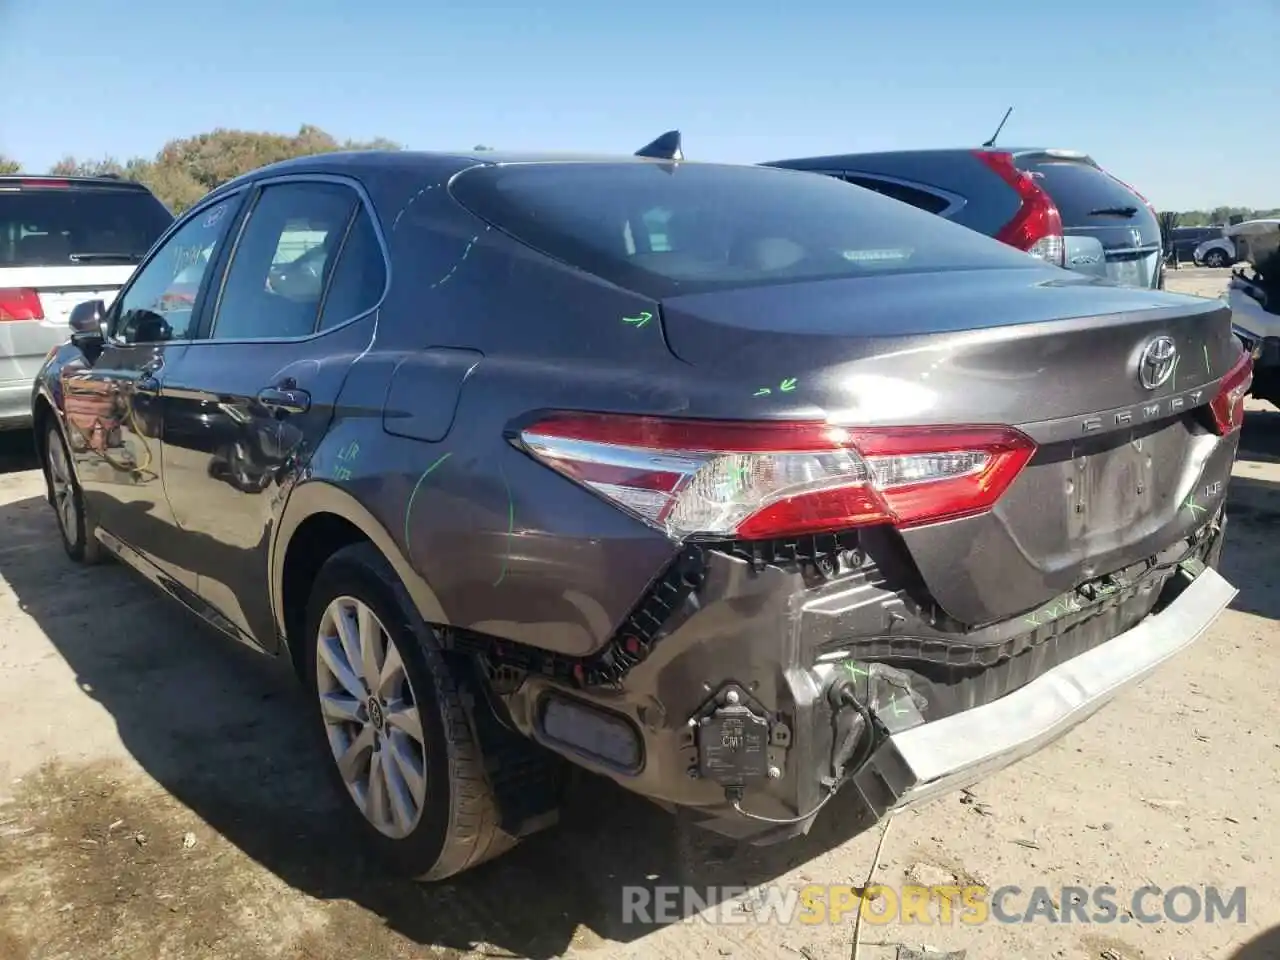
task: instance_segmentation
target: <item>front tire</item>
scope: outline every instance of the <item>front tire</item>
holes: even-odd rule
[[[69,558],[78,563],[92,566],[103,559],[102,547],[95,534],[96,526],[86,509],[83,493],[73,468],[69,448],[55,422],[46,425],[43,454],[48,500],[54,510],[63,547]]]
[[[309,682],[316,724],[330,759],[328,770],[356,831],[396,872],[426,881],[440,881],[508,851],[517,841],[499,828],[499,807],[484,772],[481,753],[456,680],[446,662],[434,631],[420,619],[402,584],[383,556],[369,543],[339,549],[323,566],[314,583],[307,611],[306,677]]]
[[[1211,268],[1222,268],[1229,265],[1227,255],[1221,249],[1215,249],[1210,251],[1205,255],[1204,260],[1205,265]]]

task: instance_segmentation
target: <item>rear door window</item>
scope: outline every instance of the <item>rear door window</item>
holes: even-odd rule
[[[922,271],[1033,267],[1039,262],[997,241],[921,210],[820,174],[765,167],[686,163],[621,162],[528,163],[474,167],[453,180],[454,197],[482,218],[543,253],[625,287],[655,297],[756,285]]]
[[[299,181],[266,186],[249,215],[230,263],[209,336],[216,340],[292,338],[309,335],[316,329],[322,296],[339,246],[359,201],[355,191],[336,183]]]
[[[24,188],[12,191],[0,189],[0,267],[64,266],[86,264],[138,263],[172,222],[173,217],[152,193],[139,189],[71,186]]]
[[[842,177],[847,182],[876,192],[935,214],[940,214],[951,205],[949,200],[932,192],[893,181],[857,174],[849,174]]]

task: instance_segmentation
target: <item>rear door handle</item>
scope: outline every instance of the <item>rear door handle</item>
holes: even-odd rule
[[[310,396],[306,391],[295,388],[269,387],[260,391],[257,396],[258,402],[274,412],[281,412],[295,414],[301,414],[307,412],[310,406]]]

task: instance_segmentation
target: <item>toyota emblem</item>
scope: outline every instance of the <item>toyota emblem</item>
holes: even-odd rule
[[[1144,349],[1139,360],[1138,369],[1139,379],[1143,387],[1149,390],[1154,390],[1166,383],[1173,373],[1177,360],[1177,348],[1172,338],[1164,335],[1152,340]]]

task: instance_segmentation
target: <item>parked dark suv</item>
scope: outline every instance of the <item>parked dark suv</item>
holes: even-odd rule
[[[1250,368],[1221,301],[1116,287],[1048,266],[989,238],[870,191],[787,169],[630,159],[403,153],[327,154],[273,165],[214,190],[162,237],[108,310],[90,300],[72,311],[73,338],[45,361],[31,400],[51,500],[66,553],[82,563],[114,554],[227,635],[292,661],[309,690],[310,723],[354,830],[409,874],[437,880],[496,855],[555,818],[563,763],[577,763],[729,837],[766,841],[806,830],[835,792],[878,813],[931,800],[1037,750],[1201,635],[1237,592],[1215,569]]]
[[[1224,228],[1220,226],[1203,226],[1199,227],[1175,227],[1170,231],[1169,246],[1169,253],[1177,258],[1179,262],[1190,263],[1195,263],[1194,252],[1198,246],[1208,240],[1219,239],[1224,236]],[[1222,265],[1215,262],[1215,266]]]
[[[1067,150],[979,148],[853,154],[772,161],[768,165],[827,174],[924,209],[993,237],[1058,266],[1109,279],[1128,286],[1155,288],[1163,287],[1162,240],[1157,215],[1143,196],[1105,171],[1088,155]]]

